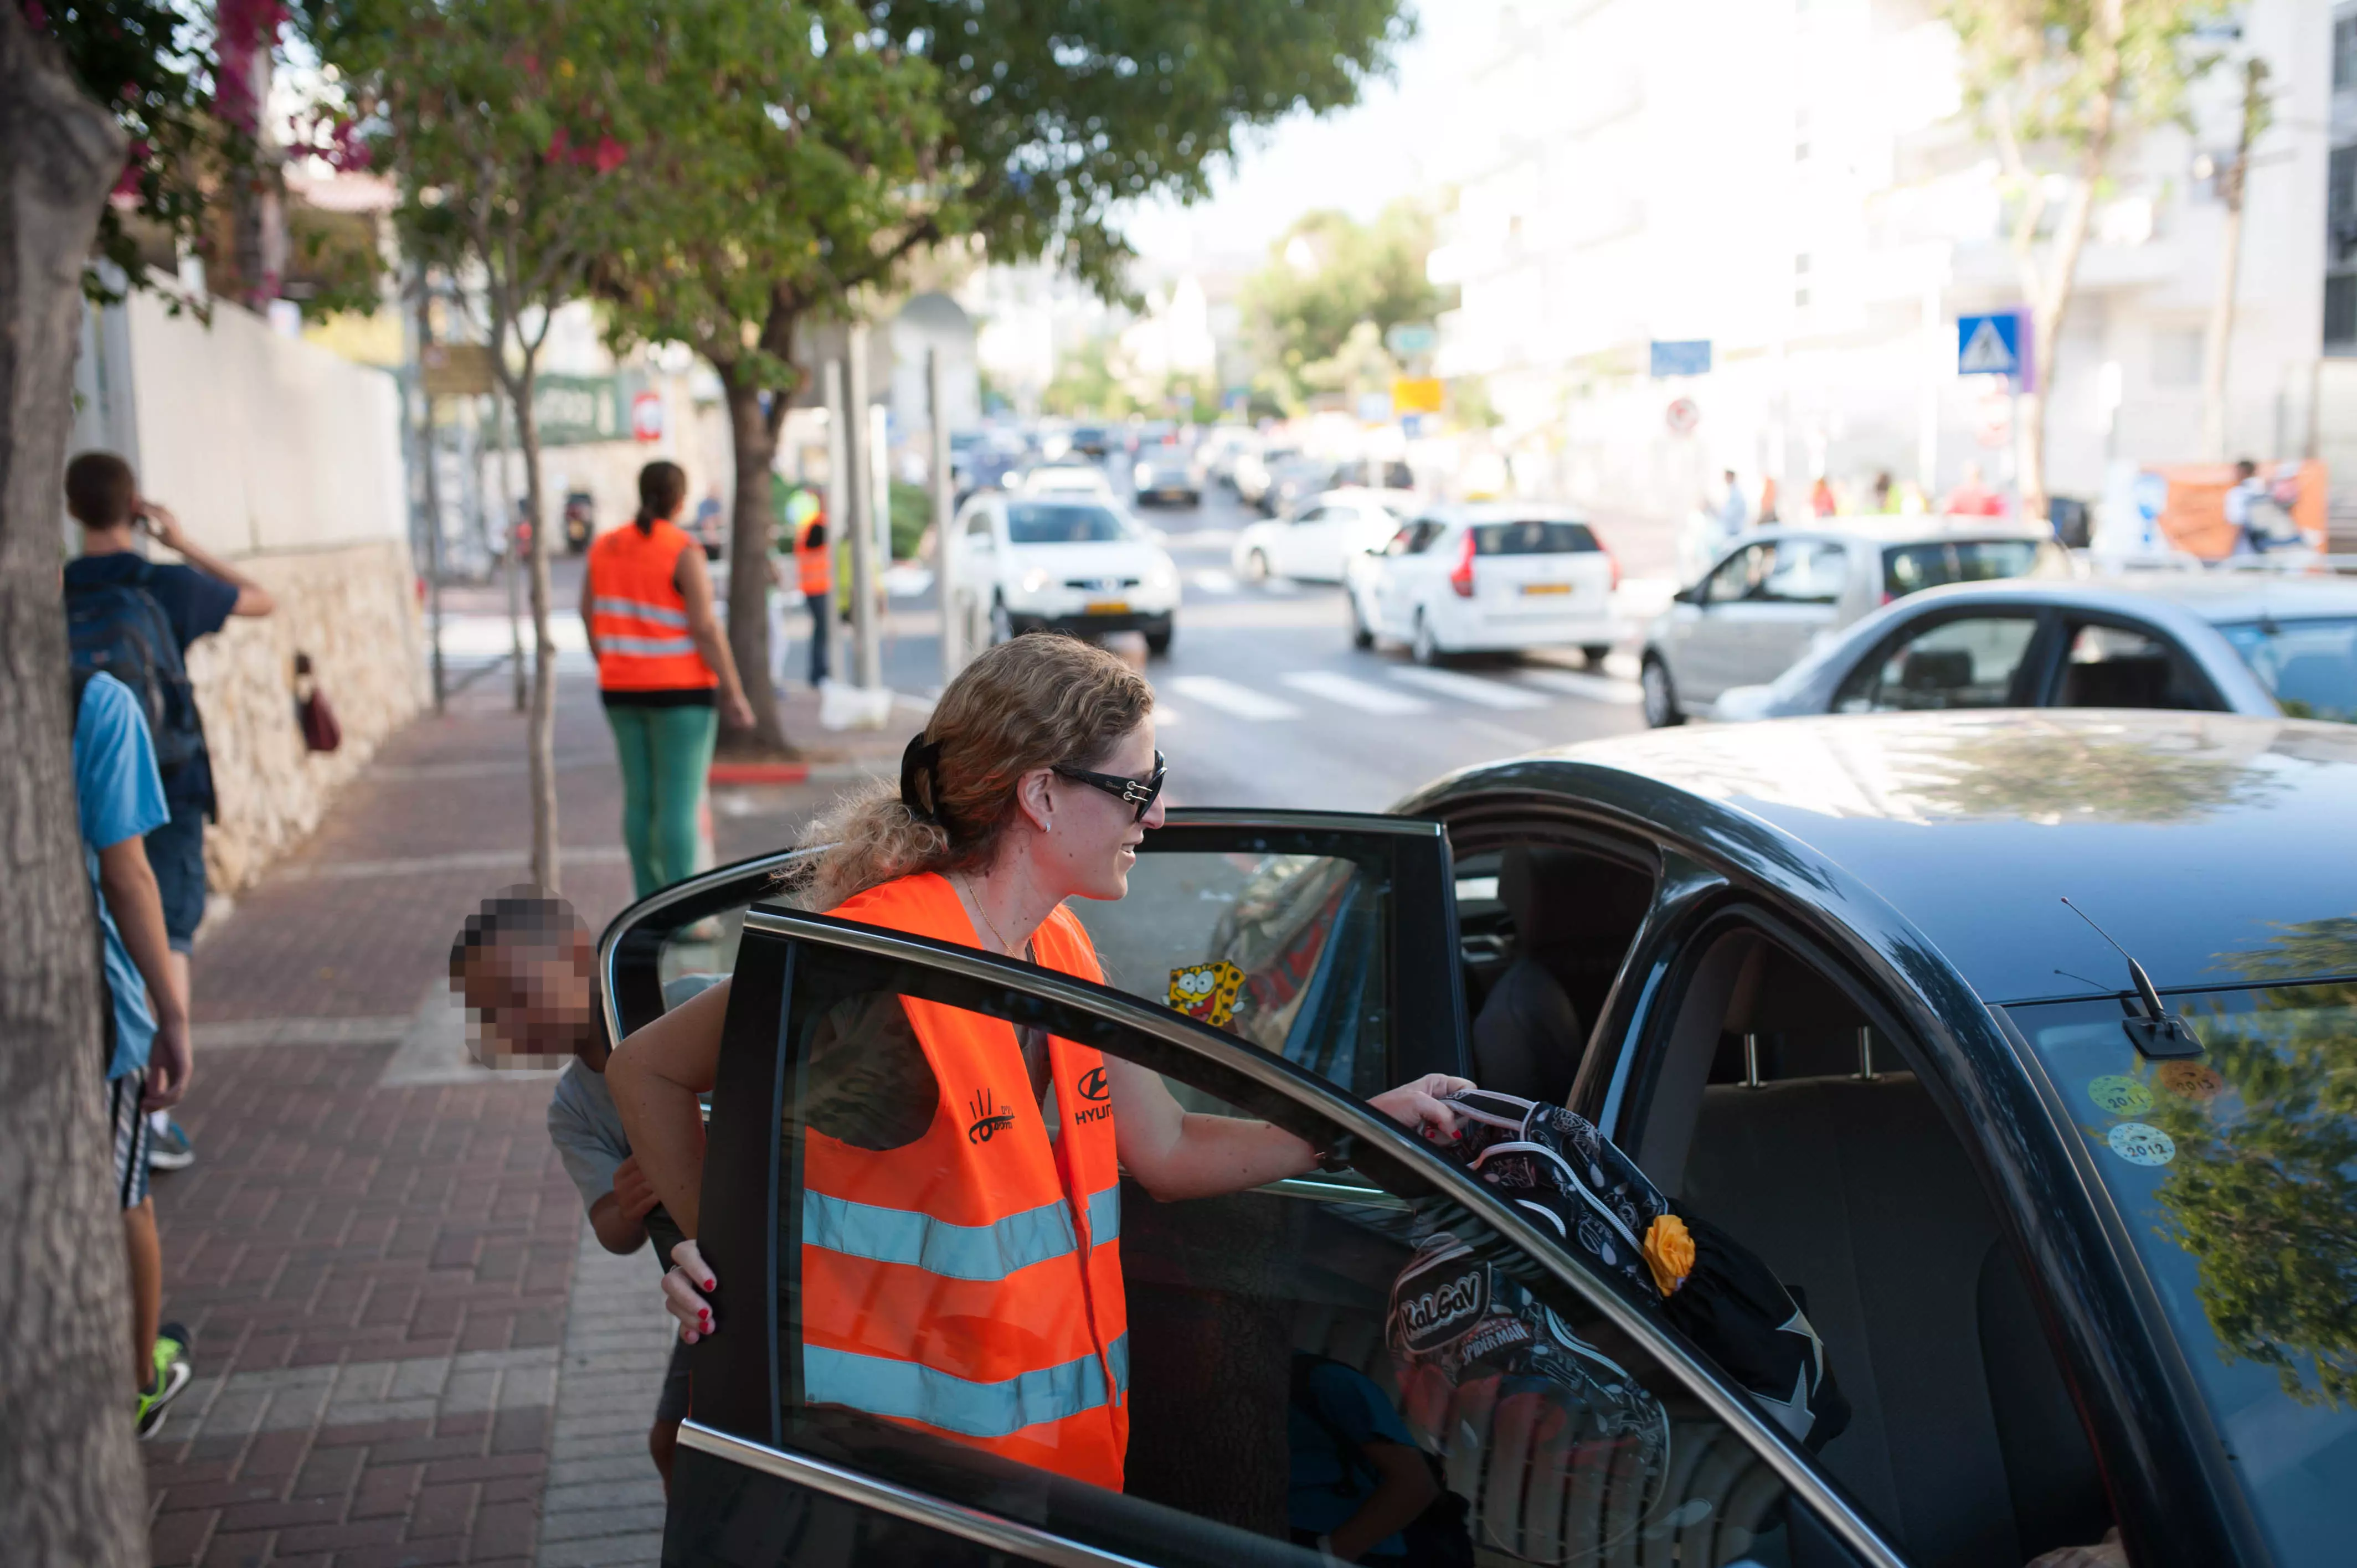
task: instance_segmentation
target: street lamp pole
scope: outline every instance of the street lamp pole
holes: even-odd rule
[[[952,541],[954,488],[950,461],[950,446],[940,352],[937,348],[927,350],[927,376],[931,432],[931,459],[935,563],[935,586],[941,623],[940,648],[943,686],[957,676],[963,663],[963,628],[955,610],[950,574]]]
[[[881,684],[879,631],[876,617],[875,500],[871,474],[876,460],[868,418],[868,330],[866,322],[853,322],[848,328],[848,412],[843,427],[851,503],[850,527],[855,682],[861,689],[875,690]]]

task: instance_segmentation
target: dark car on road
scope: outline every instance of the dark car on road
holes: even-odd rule
[[[1110,985],[770,904],[787,855],[731,866],[655,895],[609,926],[600,948],[610,1026],[626,1032],[662,1012],[662,981],[691,970],[735,972],[709,1133],[700,1242],[720,1282],[669,1498],[667,1564],[1316,1564],[1289,1537],[1289,1496],[1306,1481],[1294,1368],[1338,1361],[1378,1423],[1426,1448],[1479,1563],[2013,1567],[2118,1530],[2136,1568],[2346,1563],[2357,1520],[2357,730],[2218,714],[2081,712],[1883,714],[1641,735],[1466,769],[1383,814],[1178,810],[1146,840],[1125,901],[1079,906]],[[802,1246],[830,1211],[804,1203],[800,1064],[821,1019],[899,998],[1032,1025],[1162,1073],[1191,1112],[1269,1118],[1336,1155],[1328,1169],[1228,1197],[1162,1204],[1124,1183],[1117,1222],[1129,1330],[1068,1380],[1076,1398],[1114,1383],[1131,1412],[1125,1490],[1098,1489],[805,1396]],[[1753,1251],[1793,1290],[1852,1408],[1847,1430],[1811,1454],[1740,1381],[1540,1219],[1369,1111],[1367,1095],[1426,1070],[1455,1071],[1588,1117],[1666,1191]],[[1405,1379],[1391,1346],[1479,1302],[1393,1295],[1413,1248],[1437,1232],[1544,1305],[1554,1334],[1590,1358],[1584,1387]],[[947,1431],[1063,1392],[912,1383],[910,1406]]]

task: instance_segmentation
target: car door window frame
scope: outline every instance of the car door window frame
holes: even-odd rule
[[[787,1014],[799,955],[814,947],[832,950],[841,961],[876,969],[877,987],[1039,1026],[1084,1046],[1118,1033],[1121,1057],[1155,1071],[1173,1066],[1243,1110],[1271,1118],[1354,1162],[1371,1162],[1464,1207],[1639,1346],[1759,1457],[1860,1561],[1897,1568],[1905,1561],[1863,1510],[1674,1330],[1651,1320],[1587,1273],[1558,1236],[1405,1129],[1320,1079],[1186,1016],[1105,986],[979,950],[766,905],[748,913],[744,950],[754,965],[753,983],[734,989],[724,1037],[704,1185],[705,1252],[720,1279],[767,1280],[765,1332],[714,1335],[692,1351],[698,1383],[716,1396],[683,1432],[683,1444],[716,1452],[705,1433],[758,1447],[772,1474],[990,1545],[1017,1530],[1027,1554],[1052,1562],[1120,1562],[1103,1550],[818,1461],[784,1451],[777,1260],[794,1225],[781,1207],[780,1161],[789,1155],[782,1109],[791,1023]]]
[[[765,853],[715,868],[661,889],[623,909],[601,932],[597,944],[597,1002],[610,1042],[618,1042],[665,1011],[658,966],[663,942],[672,933],[700,920],[756,903],[765,884],[774,883],[797,862],[818,852],[813,849],[796,848]]]

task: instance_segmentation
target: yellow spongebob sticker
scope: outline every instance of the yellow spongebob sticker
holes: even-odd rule
[[[1168,1005],[1215,1027],[1225,1026],[1232,1019],[1243,979],[1243,972],[1232,961],[1216,961],[1171,970]]]

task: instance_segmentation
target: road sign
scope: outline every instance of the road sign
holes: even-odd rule
[[[1405,439],[1415,440],[1421,438],[1425,433],[1426,421],[1430,416],[1411,413],[1401,416],[1399,423]]]
[[[2013,311],[1958,317],[1958,374],[2000,374],[2011,378],[2026,391],[2030,375],[2029,336],[2023,312]]]
[[[652,391],[640,391],[631,400],[631,429],[635,439],[643,444],[660,441],[663,433],[663,402],[660,394]]]
[[[1415,359],[1432,352],[1437,346],[1437,329],[1432,326],[1418,324],[1400,323],[1394,326],[1385,333],[1384,342],[1395,357],[1403,360]]]
[[[1673,400],[1666,407],[1665,417],[1668,427],[1673,434],[1682,435],[1692,433],[1699,423],[1700,410],[1692,399],[1681,397]]]
[[[1689,340],[1652,340],[1651,344],[1651,373],[1654,378],[1703,375],[1711,372],[1713,359],[1713,345],[1710,339]]]
[[[495,389],[494,363],[488,345],[466,343],[428,343],[419,354],[424,389],[429,397],[486,395]]]
[[[1430,377],[1395,377],[1392,384],[1393,412],[1396,413],[1437,413],[1441,411],[1444,395],[1442,381]]]

